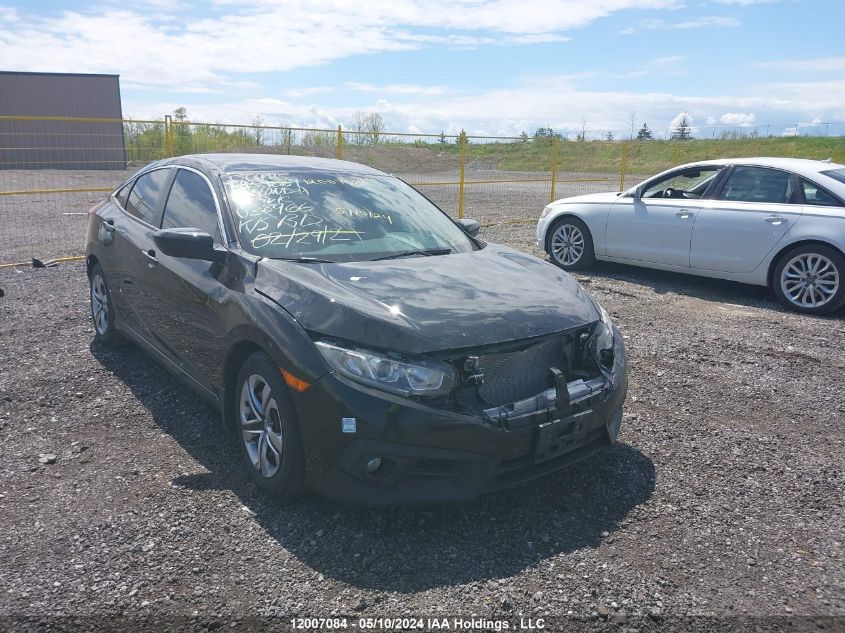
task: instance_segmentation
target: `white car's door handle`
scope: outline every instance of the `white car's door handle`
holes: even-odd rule
[[[776,225],[778,225],[786,221],[786,218],[779,216],[766,216],[763,221]]]
[[[686,209],[682,209],[676,212],[676,216],[680,217],[681,218],[688,218],[692,216],[692,212]]]

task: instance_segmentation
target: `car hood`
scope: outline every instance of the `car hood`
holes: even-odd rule
[[[557,200],[552,204],[555,206],[573,203],[614,203],[619,197],[619,192],[605,192],[599,193],[587,194],[569,197]]]
[[[518,340],[553,333],[595,321],[600,317],[587,293],[571,276],[551,264],[517,251],[489,244],[483,249],[467,253],[366,262],[321,264],[262,259],[257,266],[256,289],[286,309],[306,330],[355,342],[365,346],[411,353],[422,353],[473,347]]]

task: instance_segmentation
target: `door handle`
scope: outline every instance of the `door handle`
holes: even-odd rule
[[[784,222],[786,222],[786,218],[779,216],[766,216],[763,221],[776,225],[778,225]]]
[[[152,249],[146,250],[142,249],[141,252],[148,260],[148,265],[151,267],[155,266],[159,263],[156,257],[155,251]]]
[[[677,211],[675,215],[679,217],[684,219],[688,218],[692,216],[692,212],[686,209],[680,209],[682,210]]]

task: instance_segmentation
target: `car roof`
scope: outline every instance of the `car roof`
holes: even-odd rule
[[[693,165],[743,165],[778,168],[792,171],[800,175],[812,176],[826,170],[845,168],[845,166],[835,163],[826,161],[798,158],[770,157],[752,157],[748,158],[729,158],[694,162]]]
[[[210,153],[184,155],[160,161],[158,165],[181,165],[211,168],[222,174],[229,174],[241,172],[268,172],[310,171],[331,172],[352,175],[385,175],[385,172],[355,162],[315,157],[251,153]]]

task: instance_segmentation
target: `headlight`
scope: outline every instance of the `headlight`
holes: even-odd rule
[[[613,349],[614,336],[613,331],[613,324],[609,315],[603,307],[598,306],[601,315],[601,319],[597,329],[596,336],[597,349],[600,351]]]
[[[413,395],[437,396],[447,394],[454,384],[454,369],[449,365],[428,359],[400,360],[381,354],[365,350],[347,348],[323,341],[319,341],[315,344],[329,364],[340,373],[353,380],[386,391],[404,396]]]
[[[591,348],[599,363],[609,368],[613,366],[613,358],[614,336],[612,320],[604,308],[597,304],[596,305],[600,313],[600,320],[595,329],[592,335],[590,343]]]
[[[540,219],[542,219],[548,216],[552,211],[552,205],[548,205],[542,210],[541,214]]]

